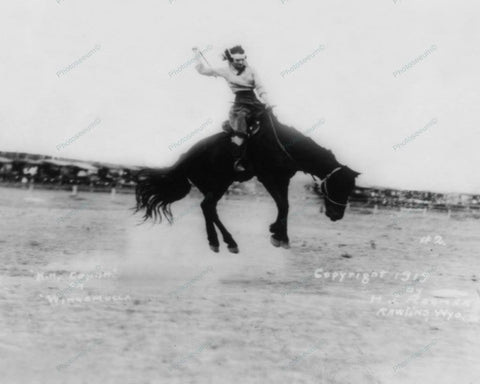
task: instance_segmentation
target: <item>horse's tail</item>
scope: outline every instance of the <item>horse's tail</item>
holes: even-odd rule
[[[159,169],[150,169],[142,170],[139,174],[136,189],[136,212],[145,209],[144,220],[151,219],[162,221],[162,214],[170,223],[174,220],[170,208],[170,204],[183,198],[190,192],[191,186],[185,174],[181,162],[171,167]]]

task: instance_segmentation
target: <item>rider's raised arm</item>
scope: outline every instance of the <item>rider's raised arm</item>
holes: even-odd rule
[[[203,62],[200,61],[195,65],[195,70],[196,68],[197,72],[203,75],[210,76],[218,76],[217,72],[212,68],[205,65]]]
[[[199,73],[206,76],[215,76],[213,77],[221,76],[219,70],[217,69],[212,68],[210,65],[206,66],[203,61],[202,58],[201,52],[199,51],[197,47],[193,47],[192,49],[194,53],[194,59],[196,62],[195,68],[197,71]]]
[[[206,76],[211,76],[218,77],[216,76],[225,77],[225,74],[223,68],[213,68],[209,66],[206,66],[200,58],[197,58],[197,63],[195,67],[198,73],[199,73]]]

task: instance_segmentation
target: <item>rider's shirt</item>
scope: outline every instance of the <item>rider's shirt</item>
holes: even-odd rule
[[[227,82],[233,93],[236,93],[242,91],[251,91],[255,89],[260,97],[266,102],[266,92],[261,81],[260,81],[256,72],[247,64],[243,71],[239,75],[237,70],[229,63],[228,67],[217,68],[213,68],[205,66],[202,61],[194,67],[202,75],[218,77],[219,76],[224,78]]]

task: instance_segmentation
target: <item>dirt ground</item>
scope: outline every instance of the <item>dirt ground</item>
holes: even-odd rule
[[[140,218],[132,214],[134,196],[82,193],[72,198],[67,192],[35,191],[0,188],[0,382],[6,384],[107,383],[288,383],[345,384],[382,383],[463,384],[478,383],[480,376],[480,289],[479,220],[455,215],[387,211],[349,210],[343,221],[332,223],[320,212],[317,201],[302,197],[291,201],[289,231],[292,247],[288,250],[274,248],[269,241],[268,227],[277,211],[269,198],[239,197],[221,200],[219,207],[221,218],[240,246],[240,254],[229,254],[223,243],[219,254],[209,251],[198,199],[188,198],[173,205],[176,224],[138,225]]]

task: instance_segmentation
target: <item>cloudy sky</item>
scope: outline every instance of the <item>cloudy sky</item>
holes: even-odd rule
[[[340,161],[361,172],[360,184],[441,191],[480,192],[480,150],[480,93],[480,47],[479,4],[471,0],[456,3],[443,0],[382,0],[354,1],[282,0],[246,1],[206,0],[83,1],[63,0],[19,0],[0,4],[0,150],[29,152],[82,159],[162,166],[170,164],[196,140],[218,131],[227,114],[232,96],[224,80],[199,76],[190,63],[193,45],[206,50],[205,55],[214,66],[221,65],[220,54],[224,48],[240,43],[246,48],[249,62],[261,75],[280,119],[302,131],[308,130],[322,118],[326,121],[309,133],[321,145],[331,149]],[[284,72],[322,45],[324,49],[293,71]],[[171,146],[200,127],[190,140],[176,147]],[[429,50],[426,56],[408,69],[403,67]],[[58,147],[83,130],[83,134],[68,145]],[[417,132],[417,136],[400,147],[392,148]]]

